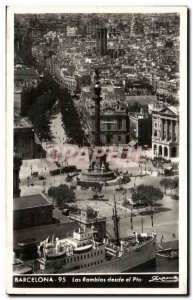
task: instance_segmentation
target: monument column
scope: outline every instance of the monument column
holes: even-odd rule
[[[94,83],[93,91],[94,91],[93,101],[95,102],[95,127],[94,144],[94,148],[97,147],[94,150],[91,146],[89,160],[90,158],[90,164],[87,170],[83,170],[82,173],[82,179],[87,181],[94,182],[103,182],[114,179],[115,177],[114,171],[110,170],[109,165],[106,161],[106,150],[103,154],[104,148],[105,147],[99,147],[101,146],[100,135],[100,103],[102,99],[103,98],[99,95],[101,94],[101,89],[99,81],[99,74],[98,70],[95,70]]]
[[[99,81],[99,73],[96,69],[95,74],[95,80],[94,91],[94,95],[93,99],[95,103],[95,146],[100,146],[100,103],[101,99],[102,99],[100,95],[101,93],[101,89]]]

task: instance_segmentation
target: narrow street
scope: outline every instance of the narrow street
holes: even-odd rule
[[[65,133],[65,132],[62,121],[62,116],[60,112],[59,113],[52,115],[51,119],[50,130],[51,135],[52,139],[52,142],[43,142],[42,144],[43,148],[47,151],[50,148],[54,148],[61,147],[65,142],[66,144],[67,137]]]

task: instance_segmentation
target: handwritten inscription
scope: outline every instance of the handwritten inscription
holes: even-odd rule
[[[178,282],[179,280],[178,276],[161,276],[155,275],[157,276],[152,276],[152,279],[149,280],[149,282]]]

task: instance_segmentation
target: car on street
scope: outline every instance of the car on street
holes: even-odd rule
[[[45,180],[46,178],[47,177],[41,176],[39,176],[39,180]]]
[[[104,195],[103,194],[99,195],[98,194],[94,194],[93,197],[94,200],[99,199],[103,199],[104,197]]]
[[[37,177],[38,176],[38,172],[32,172],[32,176]]]

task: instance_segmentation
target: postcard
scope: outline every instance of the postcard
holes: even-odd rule
[[[6,132],[7,174],[6,239],[7,259],[7,294],[116,295],[187,295],[187,213],[188,209],[187,192],[187,7],[179,6],[73,6],[7,6],[6,112],[7,116]]]

